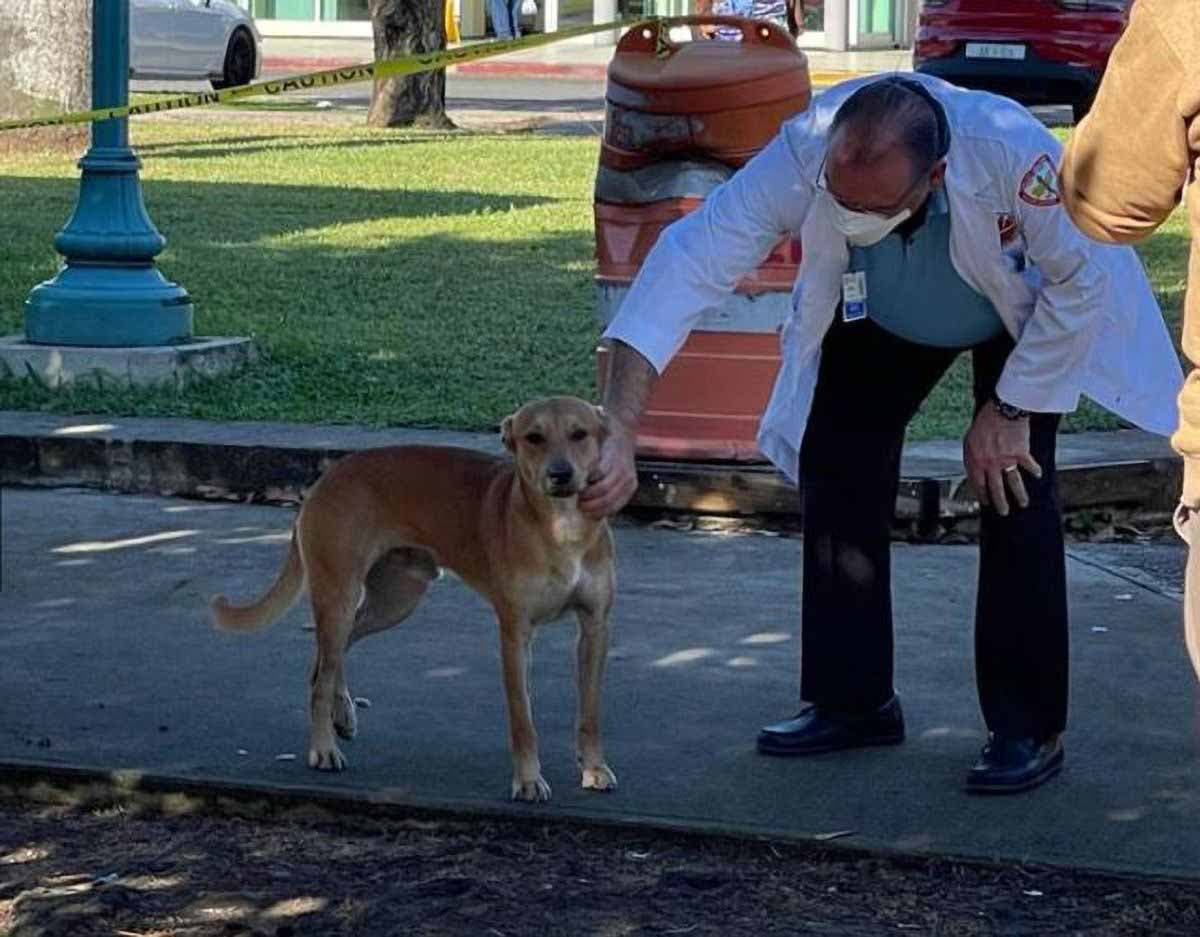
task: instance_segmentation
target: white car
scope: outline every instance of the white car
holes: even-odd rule
[[[250,83],[260,75],[262,62],[262,38],[250,15],[230,0],[131,0],[130,47],[131,77],[137,79],[174,80],[208,80],[218,89]]]

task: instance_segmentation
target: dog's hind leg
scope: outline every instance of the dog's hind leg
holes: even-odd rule
[[[347,648],[368,635],[399,625],[411,614],[426,593],[431,582],[438,578],[440,570],[430,551],[415,547],[406,547],[388,552],[373,565],[366,578],[366,591],[364,600],[357,611]]]
[[[368,635],[394,627],[404,621],[417,606],[440,571],[431,554],[419,548],[403,548],[388,552],[373,565],[366,578],[364,596],[358,608],[346,645],[346,652],[357,642]],[[335,731],[344,739],[351,739],[357,734],[357,718],[355,705],[344,679],[335,692],[332,720]]]
[[[335,742],[333,716],[338,693],[345,693],[344,654],[354,618],[355,608],[363,588],[361,584],[327,582],[325,589],[320,588],[315,580],[310,579],[316,635],[317,651],[310,674],[310,739],[308,757],[309,766],[321,770],[342,771],[345,767],[345,759]]]

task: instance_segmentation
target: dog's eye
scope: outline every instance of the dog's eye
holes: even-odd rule
[[[570,435],[570,441],[579,442],[587,438],[588,434],[586,430],[580,428],[573,431]]]
[[[539,446],[545,442],[545,436],[538,432],[530,432],[525,437],[526,441],[532,445]]]

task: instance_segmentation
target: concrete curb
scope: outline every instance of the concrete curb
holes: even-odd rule
[[[64,417],[35,413],[0,412],[0,484],[43,487],[85,487],[111,491],[292,505],[334,460],[359,449],[407,443],[456,445],[498,454],[503,451],[495,434],[262,423],[212,423],[197,420]],[[1165,512],[1174,508],[1182,476],[1181,462],[1163,439],[1132,431],[1064,436],[1058,471],[1060,496],[1065,511],[1098,510]],[[639,465],[640,486],[629,507],[652,512],[675,512],[755,519],[765,527],[792,529],[801,517],[801,493],[768,465],[641,461]],[[926,540],[978,517],[978,510],[960,465],[951,454],[959,450],[957,440],[907,446],[895,516],[897,527]]]
[[[463,74],[488,75],[531,78],[552,77],[566,79],[604,82],[607,78],[607,65],[557,63],[532,61],[526,62],[482,61],[455,66],[454,70]],[[814,87],[827,87],[842,81],[873,74],[868,72],[842,71],[811,71],[810,79]]]
[[[468,802],[407,797],[391,792],[336,791],[313,785],[290,785],[234,782],[225,779],[149,772],[134,769],[113,771],[76,764],[17,759],[0,759],[0,794],[32,804],[102,809],[120,805],[143,814],[202,813],[210,816],[285,817],[294,811],[323,811],[329,816],[355,816],[380,819],[433,821],[488,820],[500,823],[527,823],[532,819],[545,827],[627,833],[648,833],[684,839],[786,844],[803,851],[807,859],[859,857],[901,864],[939,862],[990,870],[1019,867],[1031,873],[1041,869],[1109,877],[1120,882],[1157,882],[1192,887],[1196,882],[1185,875],[1155,871],[1135,872],[1114,863],[1091,862],[1085,865],[1032,858],[1004,860],[952,852],[925,853],[897,846],[869,845],[822,836],[727,822],[677,819],[642,814],[602,815],[558,809],[531,814],[528,806],[482,801]]]
[[[529,805],[493,800],[436,800],[389,791],[333,790],[313,784],[275,784],[234,781],[220,777],[95,768],[83,764],[0,758],[0,793],[38,804],[94,806],[128,805],[152,812],[169,812],[185,798],[192,802],[190,807],[218,815],[283,815],[294,809],[320,809],[335,814],[430,820],[470,819],[503,822],[528,822],[531,818]],[[964,855],[940,853],[935,857],[915,852],[819,838],[815,835],[718,821],[698,821],[637,814],[607,815],[557,809],[536,814],[536,821],[544,825],[632,832],[647,831],[670,836],[780,842],[810,848],[815,855],[843,855],[876,856],[892,860],[929,861],[934,858],[979,867],[998,867],[1004,863]],[[1038,867],[1129,876],[1128,871],[1037,862]],[[1156,879],[1174,880],[1159,874]]]

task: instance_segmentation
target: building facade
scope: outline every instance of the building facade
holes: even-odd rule
[[[815,0],[805,0],[805,29],[799,45],[803,47],[840,51],[862,49],[910,48],[914,42],[920,0]]]
[[[805,29],[799,43],[802,48],[836,50],[906,48],[912,45],[920,0],[803,0]],[[371,36],[367,0],[235,0],[241,6],[251,12],[264,35],[327,37]],[[538,28],[553,30],[561,23],[584,21],[603,22],[618,17],[618,10],[651,15],[686,15],[695,9],[691,0],[539,0]],[[463,38],[482,38],[485,33],[485,0],[453,0]]]

